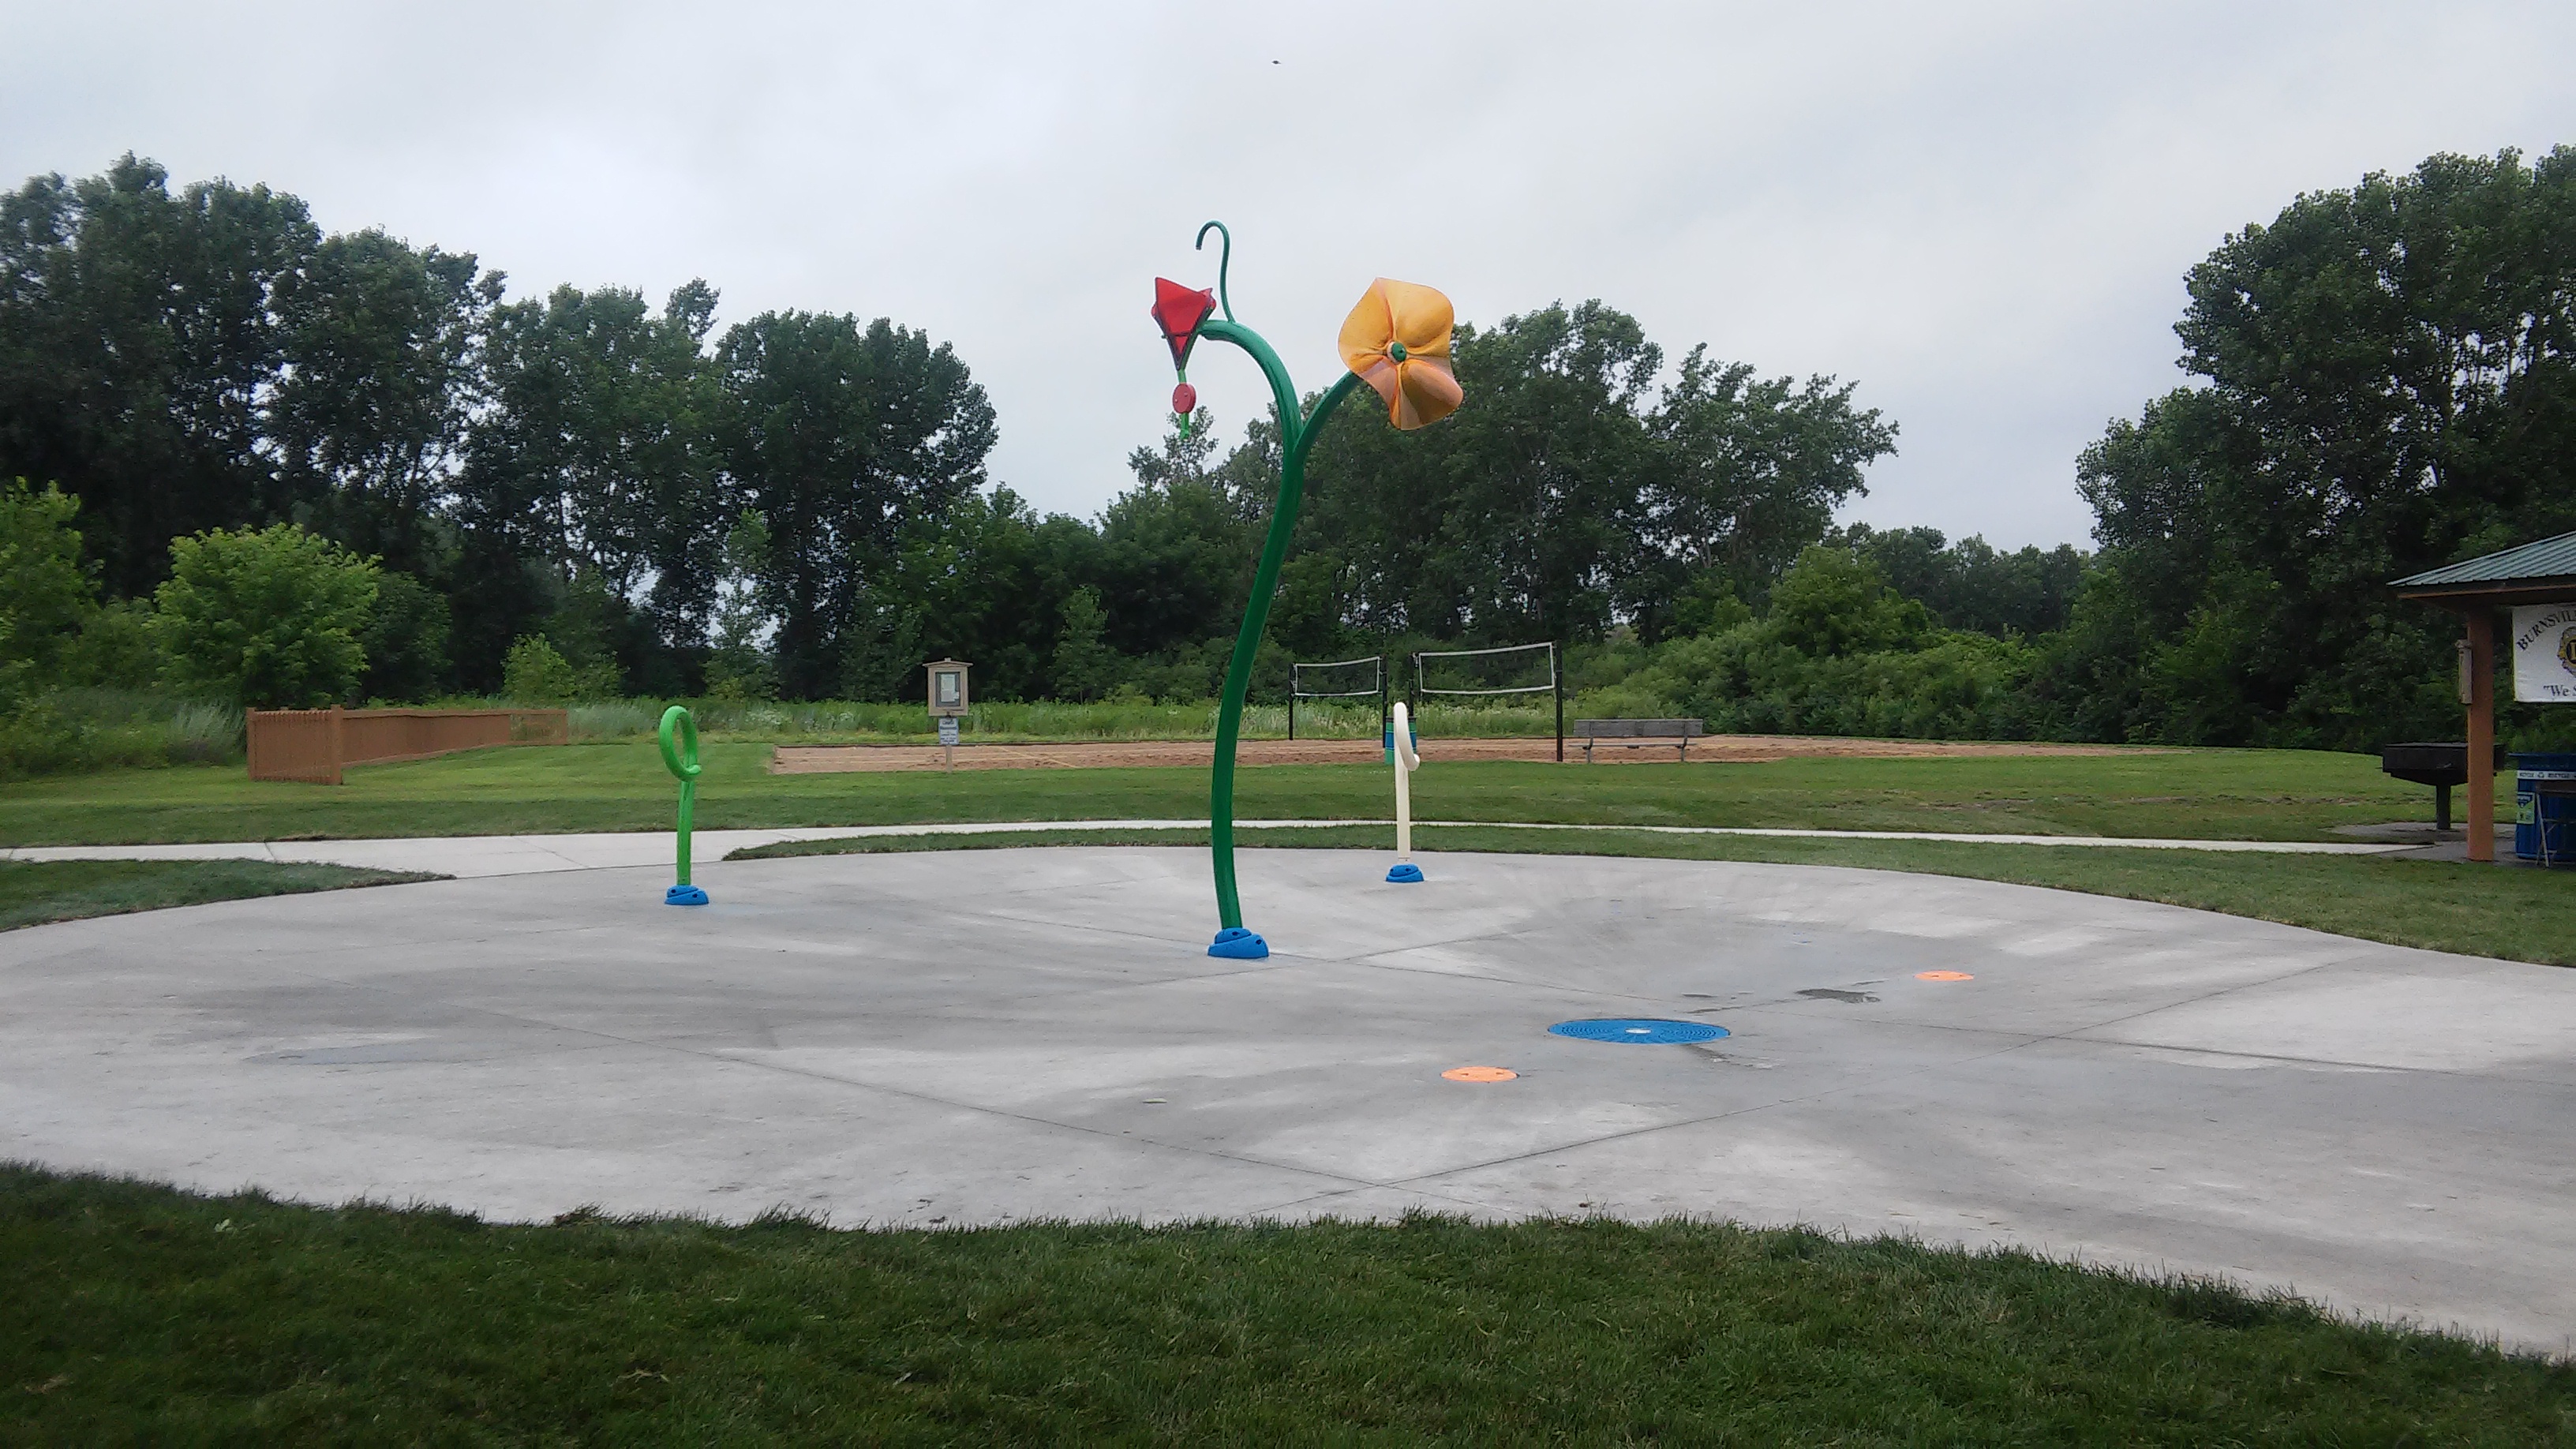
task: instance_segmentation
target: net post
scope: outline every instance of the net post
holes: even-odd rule
[[[1291,690],[1288,698],[1287,711],[1287,739],[1292,743],[1295,739],[1295,722],[1296,702],[1300,688],[1298,679],[1297,666],[1292,663],[1291,670]]]
[[[1553,641],[1549,643],[1552,692],[1554,697],[1556,738],[1555,743],[1555,763],[1564,763],[1565,730],[1564,725],[1564,695],[1560,662],[1557,646]]]
[[[1377,661],[1377,671],[1379,675],[1381,711],[1381,739],[1390,738],[1392,729],[1391,702],[1391,683],[1388,677],[1387,660],[1382,654]]]

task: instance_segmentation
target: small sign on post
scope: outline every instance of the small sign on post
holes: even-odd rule
[[[969,705],[968,677],[971,666],[966,662],[944,659],[927,664],[929,713],[937,719],[939,739],[943,749],[943,769],[953,771],[953,752],[959,737],[958,718],[967,712]]]

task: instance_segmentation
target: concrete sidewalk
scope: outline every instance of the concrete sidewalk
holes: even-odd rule
[[[675,839],[669,832],[614,833],[13,848],[0,853],[0,859],[27,861],[82,859],[154,860],[247,859],[433,873],[462,879],[580,870],[643,867],[675,860]],[[1860,840],[1916,841],[2307,854],[2388,855],[2417,849],[2402,843],[2279,842],[1917,832],[1866,832],[1807,829],[1421,821],[1424,828],[1479,828]],[[693,836],[693,860],[700,864],[719,861],[735,850],[780,842],[846,838],[984,834],[1039,831],[1205,830],[1207,821],[1166,819],[951,823],[696,831]],[[1237,822],[1239,829],[1319,828],[1348,825],[1392,827],[1387,820],[1249,820]]]
[[[432,873],[463,879],[674,864],[677,844],[671,831],[569,834],[14,848],[0,853],[0,859],[27,861],[82,859],[155,860],[246,859]],[[1069,831],[1205,829],[1206,821],[1107,821],[962,823],[693,831],[693,863],[702,866],[743,848],[784,842],[869,836],[967,835],[1040,829]],[[1240,828],[1308,827],[1350,823],[1331,821],[1245,821]]]

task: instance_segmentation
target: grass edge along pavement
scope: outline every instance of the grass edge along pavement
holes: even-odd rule
[[[2376,856],[2281,854],[2173,849],[1776,837],[1666,835],[1645,832],[1513,830],[1505,826],[1415,826],[1416,857],[1446,852],[1611,856],[1832,866],[1963,877],[2154,902],[2257,919],[2388,944],[2541,964],[2576,966],[2576,895],[2552,872]],[[1204,845],[1205,829],[999,832],[943,836],[862,836],[749,847],[725,858],[743,861],[827,854],[1080,845]],[[1321,826],[1237,832],[1245,845],[1392,851],[1391,826]]]
[[[1994,756],[1938,759],[1798,758],[1764,763],[1569,765],[1431,759],[1413,785],[1420,818],[1597,825],[1664,825],[2297,840],[2332,839],[2337,826],[2429,817],[2430,791],[2386,779],[2368,757],[2309,752],[2181,750],[2117,756]],[[41,846],[667,830],[674,816],[670,782],[652,739],[612,744],[486,751],[352,769],[342,787],[248,781],[238,768],[176,767],[0,784],[0,846]],[[1206,818],[1208,779],[1204,766],[827,775],[769,775],[767,746],[707,742],[694,823],[701,830],[976,822]],[[1258,765],[1238,775],[1238,805],[1244,819],[1367,819],[1387,813],[1390,788],[1382,765]]]
[[[1064,1442],[1114,1440],[1782,1443],[2101,1442],[2576,1443],[2576,1366],[2456,1336],[2349,1320],[2285,1295],[2252,1296],[2226,1283],[2095,1269],[2027,1254],[1682,1220],[1540,1219],[1493,1225],[1419,1214],[1391,1223],[1026,1224],[972,1229],[836,1229],[781,1211],[744,1225],[573,1212],[544,1225],[497,1225],[441,1208],[321,1208],[0,1164],[0,1247],[15,1284],[0,1300],[0,1436],[30,1442],[235,1439],[484,1438],[699,1442],[748,1436],[843,1442]]]
[[[240,860],[129,861],[121,860],[63,860],[30,862],[0,861],[0,930],[219,901],[445,879],[429,873],[378,870],[332,865]]]

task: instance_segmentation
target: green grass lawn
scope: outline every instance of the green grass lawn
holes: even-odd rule
[[[0,930],[98,916],[233,899],[439,879],[431,875],[320,865],[241,860],[207,861],[86,861],[0,862]]]
[[[549,1226],[499,1226],[440,1210],[322,1209],[1,1168],[0,1437],[16,1442],[1219,1443],[1615,1443],[1909,1445],[1959,1443],[2534,1445],[2576,1443],[2576,1369],[2451,1338],[2341,1322],[2291,1300],[2074,1268],[2031,1258],[1706,1224],[1553,1220],[1486,1226],[1433,1217],[1386,1225],[1021,1226],[967,1231],[837,1231],[787,1217],[741,1227],[576,1216]]]
[[[2324,838],[2337,825],[2430,817],[2430,791],[2385,778],[2371,757],[2317,752],[2192,750],[2100,756],[1792,760],[1766,764],[1570,765],[1432,761],[1414,780],[1418,818],[1565,823],[1683,824],[2266,839]],[[126,770],[0,785],[0,845],[79,844],[669,829],[675,790],[648,740],[501,750],[355,769],[341,787],[249,781],[238,766]],[[1206,770],[1178,768],[769,776],[768,745],[709,743],[697,810],[700,828],[1108,818],[1206,818]],[[1391,810],[1386,769],[1371,764],[1249,767],[1238,774],[1238,814],[1244,818],[1381,818]]]

